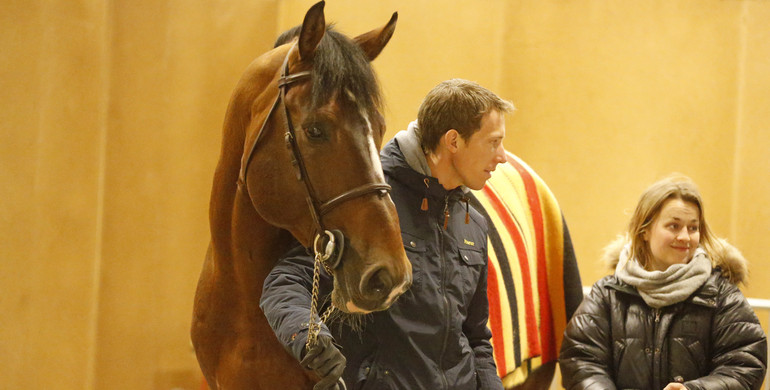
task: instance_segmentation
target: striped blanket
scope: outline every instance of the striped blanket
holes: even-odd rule
[[[523,382],[531,372],[542,365],[556,360],[567,320],[582,299],[581,285],[570,238],[559,207],[553,195],[543,181],[519,158],[508,152],[508,163],[500,165],[482,190],[474,192],[475,199],[490,223],[488,293],[490,308],[489,326],[493,336],[494,355],[499,374],[506,389]]]

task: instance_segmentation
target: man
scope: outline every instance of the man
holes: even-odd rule
[[[496,371],[488,327],[487,274],[487,222],[470,204],[466,192],[482,188],[498,164],[505,162],[505,153],[502,142],[505,135],[504,114],[513,111],[513,105],[475,83],[457,78],[441,83],[431,90],[420,105],[417,121],[396,135],[381,151],[381,161],[387,182],[392,186],[391,196],[398,212],[404,245],[413,268],[413,285],[388,310],[367,315],[356,326],[334,323],[332,330],[324,326],[318,338],[318,347],[304,352],[307,324],[300,326],[290,318],[309,318],[310,296],[308,288],[314,260],[301,248],[292,251],[278,263],[265,282],[261,306],[278,337],[304,366],[315,371],[322,379],[317,388],[335,388],[334,384],[341,373],[349,389],[503,389]],[[330,276],[322,273],[321,292],[327,295],[331,289]]]

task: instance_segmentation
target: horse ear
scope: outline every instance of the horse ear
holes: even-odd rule
[[[354,40],[361,48],[365,53],[370,61],[374,60],[377,57],[393,35],[398,17],[397,12],[394,12],[390,20],[382,27],[357,36]]]
[[[307,12],[303,21],[299,37],[299,51],[301,60],[312,60],[315,50],[325,32],[325,19],[323,11],[325,5],[325,1],[320,1],[311,7]]]

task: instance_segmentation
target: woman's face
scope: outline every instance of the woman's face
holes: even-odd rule
[[[673,198],[665,201],[659,213],[653,221],[649,230],[644,233],[644,240],[648,243],[651,255],[647,269],[665,271],[670,265],[688,263],[692,258],[695,250],[699,243],[700,233],[699,208],[693,203]]]

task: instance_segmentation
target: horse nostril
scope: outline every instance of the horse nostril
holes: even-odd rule
[[[393,284],[391,279],[388,273],[384,267],[380,267],[369,274],[369,278],[364,280],[362,287],[362,293],[366,296],[382,297],[389,294]]]

